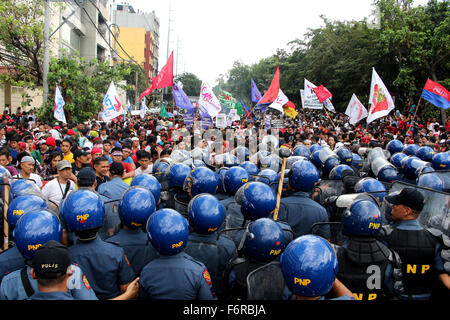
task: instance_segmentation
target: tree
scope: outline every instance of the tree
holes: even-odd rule
[[[14,85],[34,88],[42,84],[43,76],[42,78],[43,69],[42,64],[43,58],[43,19],[44,1],[40,0],[2,0],[0,3],[0,65],[7,68],[8,72],[0,75],[2,81],[9,82]]]
[[[183,91],[189,96],[199,96],[201,88],[202,82],[196,75],[188,72],[185,72],[175,77],[174,81],[177,82],[181,82],[183,85]]]
[[[447,87],[450,85],[450,80],[448,71],[450,66],[450,21],[449,0],[441,1],[431,0],[424,6],[412,7],[412,0],[403,0],[399,1],[389,0],[378,0],[377,5],[380,9],[381,25],[379,45],[384,48],[384,57],[393,73],[393,82],[401,99],[410,104],[418,99],[428,76]],[[442,109],[442,120],[445,124],[445,110]]]
[[[48,76],[49,88],[50,96],[44,107],[39,110],[39,119],[53,119],[54,95],[56,84],[60,87],[61,93],[65,100],[65,104],[64,108],[66,115],[66,119],[70,122],[82,122],[91,119],[101,111],[103,99],[112,80],[118,88],[118,82],[131,73],[131,67],[124,65],[118,65],[114,68],[106,63],[100,63],[95,59],[88,61],[76,55],[75,56],[63,55],[60,59],[52,58],[50,64],[50,70]],[[123,89],[130,89],[132,86],[128,86]]]

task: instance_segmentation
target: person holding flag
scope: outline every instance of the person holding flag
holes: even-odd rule
[[[58,86],[57,85],[55,91],[54,110],[54,117],[59,121],[64,122],[62,123],[67,123],[63,107],[64,107],[65,103]]]

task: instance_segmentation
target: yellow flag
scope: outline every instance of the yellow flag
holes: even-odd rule
[[[297,117],[298,113],[295,109],[287,106],[284,106],[284,113],[288,116],[294,119]]]

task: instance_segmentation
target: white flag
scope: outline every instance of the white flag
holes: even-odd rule
[[[367,117],[367,111],[366,109],[359,100],[356,96],[357,95],[353,94],[345,112],[346,115],[350,117],[349,122],[352,126],[364,118]]]
[[[278,95],[274,102],[268,106],[270,107],[268,108],[272,108],[277,110],[284,114],[283,106],[288,102],[289,102],[289,100],[285,94],[283,93],[281,89],[279,89]]]
[[[201,88],[200,96],[198,101],[200,114],[207,114],[212,118],[216,117],[222,109],[222,107],[219,101],[209,86],[204,82],[203,81]]]
[[[395,108],[393,100],[382,80],[373,68],[371,84],[371,88],[369,102],[369,113],[367,119],[368,124],[376,119],[387,115]]]
[[[58,86],[56,86],[55,94],[54,107],[54,117],[59,121],[64,122],[62,123],[67,123],[66,120],[63,107],[65,104],[64,100],[61,94]]]
[[[328,109],[331,112],[336,113],[334,106],[331,101],[331,98],[326,99],[323,103],[323,104],[327,110]]]
[[[302,103],[302,107],[304,108],[317,109],[322,109],[323,105],[319,100],[313,89],[313,88],[317,87],[316,86],[305,78],[304,81],[304,89],[300,91]]]
[[[147,112],[147,107],[145,103],[145,96],[144,99],[141,100],[140,113],[140,118],[143,119],[144,119]]]
[[[109,121],[123,114],[122,107],[122,106],[119,100],[119,95],[118,95],[114,84],[112,80],[106,95],[103,101],[103,116],[105,121]]]

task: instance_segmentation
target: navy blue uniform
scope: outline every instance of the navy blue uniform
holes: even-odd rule
[[[75,300],[69,293],[65,292],[59,292],[61,291],[55,292],[39,292],[39,291],[34,294],[28,299],[26,300]]]
[[[185,252],[196,260],[204,263],[212,279],[212,288],[216,296],[220,296],[223,279],[223,274],[227,265],[237,254],[236,247],[233,241],[226,236],[221,235],[217,241],[217,232],[207,235],[203,235],[196,233],[191,233],[189,236],[189,240],[186,247]]]
[[[184,252],[170,256],[161,256],[145,266],[141,273],[139,283],[139,298],[142,300],[158,299],[169,300],[214,300],[211,289],[212,284],[210,276],[204,264],[194,259]]]
[[[24,258],[20,252],[17,248],[18,247],[12,247],[5,251],[0,254],[0,283],[5,275],[16,270],[23,268],[25,265]]]
[[[120,290],[119,285],[123,285],[127,284],[135,279],[135,274],[125,255],[124,250],[118,245],[103,241],[98,238],[88,242],[78,242],[69,248],[70,255],[73,263],[79,265],[84,272],[89,282],[100,300],[109,299],[119,296],[122,292]]]
[[[68,294],[76,300],[98,300],[95,293],[90,286],[90,285],[82,271],[78,266],[72,264],[72,274],[67,282]],[[25,290],[21,277],[21,269],[19,269],[5,276],[0,288],[0,300],[24,300],[29,298]],[[31,267],[26,267],[27,275],[29,282],[35,294],[38,292],[38,287],[37,280],[33,279],[30,272]]]
[[[154,248],[150,243],[146,234],[140,229],[132,230],[134,229],[122,228],[118,234],[111,237],[104,241],[118,244],[123,248],[136,276],[139,276],[144,266],[151,261],[159,256],[158,252]]]
[[[280,208],[278,219],[287,222],[291,227],[294,233],[294,238],[311,233],[311,228],[313,224],[321,222],[328,222],[328,216],[325,208],[310,198],[307,193],[299,191],[288,197],[281,199],[282,206]],[[314,230],[314,234],[322,237],[328,239],[330,238],[330,229],[329,225],[324,225]]]

